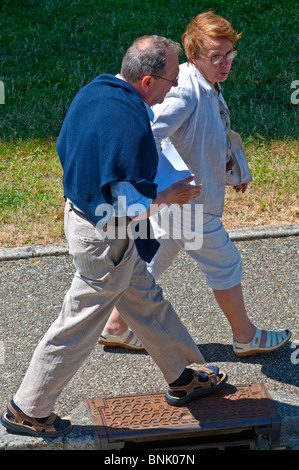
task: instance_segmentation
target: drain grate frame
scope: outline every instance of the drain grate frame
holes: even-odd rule
[[[87,400],[99,440],[99,447],[103,450],[116,450],[138,448],[157,449],[226,449],[234,447],[275,449],[279,444],[281,421],[271,397],[263,384],[257,384],[233,385],[227,384],[220,390],[212,394],[198,398],[183,407],[175,407],[166,403],[164,399],[164,393],[150,394],[138,394],[123,396],[99,398],[94,398]]]

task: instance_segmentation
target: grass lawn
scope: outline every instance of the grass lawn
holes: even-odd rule
[[[299,14],[296,1],[260,0],[226,0],[212,1],[180,0],[158,0],[146,3],[135,0],[42,0],[2,0],[0,7],[0,83],[4,84],[5,101],[0,107],[0,247],[64,242],[62,211],[64,204],[61,180],[62,173],[55,149],[56,140],[68,107],[77,91],[97,75],[104,72],[118,73],[123,54],[135,38],[144,34],[160,34],[179,41],[186,26],[195,15],[210,8],[231,21],[235,29],[243,34],[238,46],[239,53],[228,79],[223,85],[223,93],[230,109],[233,129],[242,135],[254,180],[245,196],[228,189],[223,221],[228,228],[267,224],[298,223],[298,103],[299,93],[292,86],[299,79],[298,60],[298,26]]]

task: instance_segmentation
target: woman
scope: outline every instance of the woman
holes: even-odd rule
[[[240,136],[231,130],[229,112],[221,93],[219,84],[227,79],[234,59],[237,55],[236,44],[240,37],[227,20],[211,12],[206,12],[195,17],[187,27],[182,37],[182,42],[188,62],[180,66],[178,86],[171,89],[162,103],[153,107],[155,117],[152,128],[159,151],[171,143],[195,176],[195,184],[203,183],[201,194],[194,202],[203,206],[203,243],[199,249],[185,250],[196,262],[206,276],[207,283],[212,289],[216,300],[231,326],[233,338],[233,350],[237,356],[245,356],[260,352],[268,352],[280,348],[290,340],[291,333],[287,330],[278,333],[259,329],[249,319],[244,302],[241,282],[242,278],[242,262],[239,252],[231,241],[221,222],[223,210],[226,184],[231,184],[237,192],[245,192],[248,184],[252,179],[247,163]],[[185,240],[171,238],[171,232],[168,238],[160,238],[160,248],[148,268],[156,280],[170,266],[180,249],[185,249]],[[114,334],[127,328],[123,323],[115,309],[104,330]],[[153,219],[157,234],[161,231],[161,221]],[[135,349],[142,348],[135,336]],[[105,331],[99,342],[105,344]],[[172,217],[172,212],[166,209],[168,219]],[[128,331],[125,335],[130,339],[133,334]],[[107,342],[113,345],[113,337]],[[164,80],[160,77],[153,77],[157,80]]]

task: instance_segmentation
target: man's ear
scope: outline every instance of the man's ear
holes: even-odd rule
[[[142,88],[146,91],[151,85],[152,83],[153,77],[149,75],[145,75],[141,80],[141,84]]]
[[[147,75],[143,77],[140,82],[140,93],[144,101],[147,103],[150,98],[152,93],[153,85],[152,87],[153,81],[153,77],[149,76],[151,75]]]

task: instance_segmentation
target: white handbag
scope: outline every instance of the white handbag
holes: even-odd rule
[[[233,168],[226,173],[226,185],[231,185],[235,186],[243,183],[247,183],[253,180],[248,164],[243,144],[240,135],[235,132],[230,130],[228,134],[231,144],[231,156],[234,162]]]

